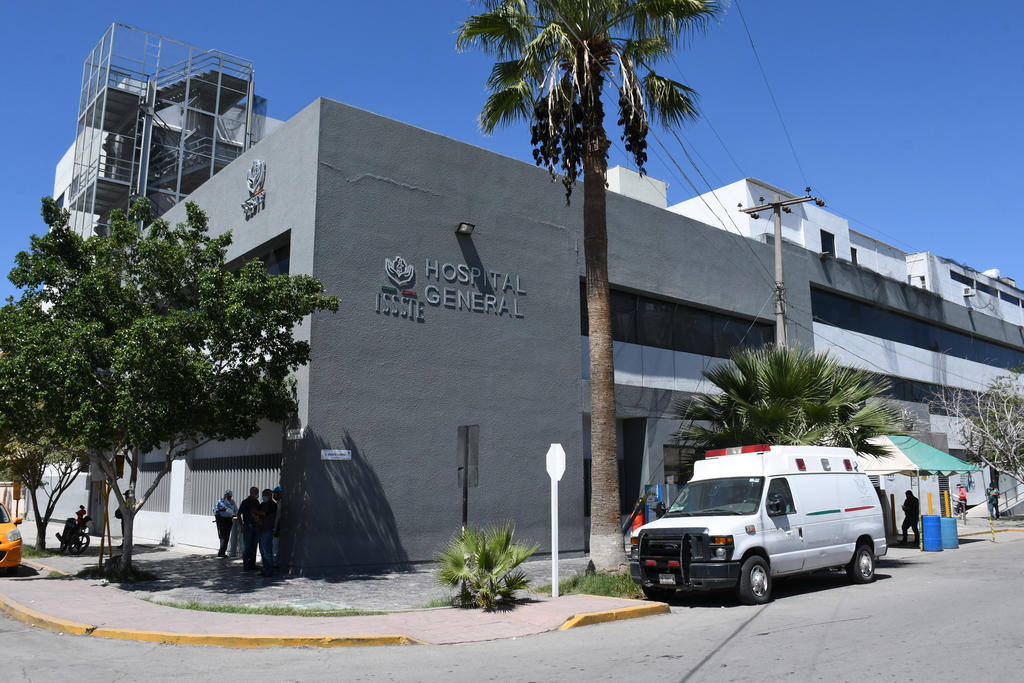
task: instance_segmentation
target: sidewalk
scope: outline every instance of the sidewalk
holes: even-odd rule
[[[520,602],[512,609],[486,613],[479,609],[424,608],[429,602],[443,600],[448,593],[437,585],[433,566],[414,566],[407,571],[349,574],[316,579],[286,576],[262,577],[256,572],[242,572],[240,559],[219,558],[208,550],[163,547],[144,540],[134,548],[136,565],[157,575],[158,580],[118,586],[100,581],[52,578],[51,572],[73,573],[98,562],[98,549],[93,544],[82,557],[56,556],[38,560],[26,559],[16,579],[0,579],[0,611],[23,621],[62,632],[112,638],[243,647],[278,645],[316,645],[442,644],[511,638],[600,622],[668,612],[667,604],[580,595],[565,596],[555,599],[520,591]],[[151,601],[179,604],[192,603],[240,606],[285,606],[308,610],[353,609],[393,613],[338,617],[275,616],[180,609]],[[533,585],[551,582],[549,559],[524,563]],[[563,579],[585,568],[587,558],[567,558],[558,562]],[[24,525],[25,542],[34,543],[34,528]],[[48,540],[58,527],[51,525]]]

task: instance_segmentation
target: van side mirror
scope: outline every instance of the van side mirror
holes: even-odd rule
[[[775,493],[768,497],[767,506],[768,516],[777,516],[785,514],[787,507],[785,497],[780,493]]]

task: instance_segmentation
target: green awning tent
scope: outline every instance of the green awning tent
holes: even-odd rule
[[[946,475],[978,471],[978,466],[963,461],[942,451],[909,436],[885,436],[872,439],[871,443],[884,447],[890,456],[884,457],[858,455],[864,472],[870,475],[876,475],[900,473],[910,475]]]

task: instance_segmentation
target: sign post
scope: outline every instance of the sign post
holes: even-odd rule
[[[558,546],[558,482],[561,478],[565,469],[565,453],[561,444],[551,444],[546,455],[546,468],[551,480],[551,532],[552,538],[551,542],[552,564],[552,598],[559,597]]]

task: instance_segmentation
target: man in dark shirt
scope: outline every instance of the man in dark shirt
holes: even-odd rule
[[[263,490],[262,495],[263,500],[259,505],[257,513],[259,518],[258,541],[262,564],[262,575],[271,577],[273,573],[273,537],[278,506],[272,498],[272,491],[268,488]]]
[[[260,505],[258,487],[252,486],[249,495],[239,506],[239,515],[243,528],[243,549],[242,554],[244,570],[252,570],[256,569],[255,562],[258,536],[259,520],[258,514]]]
[[[919,542],[919,536],[918,521],[920,512],[919,499],[913,495],[912,491],[906,490],[906,498],[902,507],[904,514],[904,519],[902,525],[902,543],[907,544],[907,532],[909,528],[914,531],[914,543],[916,546]]]

